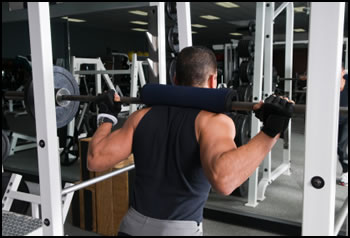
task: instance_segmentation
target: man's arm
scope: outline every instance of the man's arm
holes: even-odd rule
[[[341,93],[343,91],[345,87],[346,81],[343,76],[341,79],[340,89]]]
[[[215,190],[223,194],[228,195],[245,181],[255,170],[260,164],[279,138],[279,134],[273,138],[268,136],[262,132],[259,133],[251,140],[247,144],[237,148],[234,142],[235,130],[232,119],[222,114],[216,114],[218,115],[207,116],[199,125],[200,128],[198,136],[200,147],[201,162],[205,173],[211,184]]]
[[[96,171],[101,172],[113,167],[116,164],[123,160],[128,158],[132,151],[132,144],[134,131],[139,122],[143,116],[149,109],[143,109],[136,112],[131,115],[124,124],[123,127],[111,133],[112,123],[104,123],[98,128],[89,144],[88,155],[88,169],[92,171]]]

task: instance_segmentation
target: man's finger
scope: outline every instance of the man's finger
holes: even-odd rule
[[[117,92],[116,94],[115,92],[114,97],[114,101],[116,102],[120,102],[120,97]]]
[[[253,110],[257,110],[262,107],[263,103],[263,101],[260,101],[260,102],[256,104],[253,106]]]

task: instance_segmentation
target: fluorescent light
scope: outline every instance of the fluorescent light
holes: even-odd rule
[[[305,32],[305,29],[301,28],[296,28],[295,27],[294,32]]]
[[[147,22],[139,21],[131,21],[130,23],[141,25],[148,25],[148,23]]]
[[[227,8],[237,8],[240,6],[236,4],[231,2],[216,2],[215,4],[222,7]]]
[[[224,50],[224,45],[214,45],[211,47],[215,50]]]
[[[149,31],[147,29],[139,28],[132,28],[131,30],[135,31],[139,31],[144,32]]]
[[[207,26],[199,24],[192,24],[192,27],[201,28],[207,28]]]
[[[143,16],[147,16],[148,14],[148,13],[144,11],[134,10],[133,11],[129,11],[129,13],[130,13]]]
[[[192,31],[192,34],[197,34],[199,32]]]
[[[305,6],[300,6],[302,7],[295,7],[294,10],[296,13],[303,13],[305,8]]]
[[[78,22],[76,23],[86,22],[86,20],[77,19],[73,18],[63,17],[61,18],[67,20],[70,22]]]
[[[209,20],[217,20],[221,18],[211,15],[204,15],[199,17]]]
[[[230,33],[230,35],[239,36],[243,35],[243,34],[236,32],[234,33]]]

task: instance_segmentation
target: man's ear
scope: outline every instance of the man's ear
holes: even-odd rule
[[[216,78],[214,74],[210,74],[209,78],[208,79],[208,83],[207,81],[208,85],[208,88],[217,88],[217,82]]]

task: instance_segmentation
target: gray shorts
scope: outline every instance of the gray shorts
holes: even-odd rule
[[[120,226],[119,231],[127,234],[133,236],[203,236],[202,222],[198,225],[196,221],[166,220],[161,220],[148,217],[141,214],[131,207],[123,219]]]

